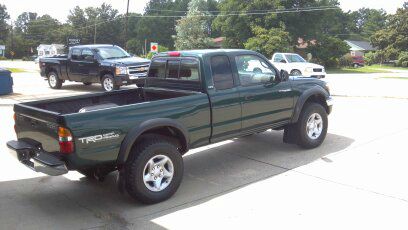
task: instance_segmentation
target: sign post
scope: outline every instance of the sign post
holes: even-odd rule
[[[158,43],[151,42],[151,47],[150,52],[154,53],[158,53],[158,47],[159,49]]]

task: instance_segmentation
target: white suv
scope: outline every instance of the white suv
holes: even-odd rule
[[[310,63],[303,59],[300,55],[293,53],[275,53],[273,56],[271,61],[275,67],[279,70],[285,70],[291,75],[296,76],[300,76],[320,78],[324,78],[326,74],[324,66],[319,65]]]

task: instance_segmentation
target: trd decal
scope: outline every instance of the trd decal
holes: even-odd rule
[[[105,141],[107,140],[119,138],[119,134],[114,133],[116,132],[112,132],[110,133],[109,133],[98,135],[86,137],[80,138],[78,138],[78,140],[85,144],[94,143]]]

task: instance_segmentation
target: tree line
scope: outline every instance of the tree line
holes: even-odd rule
[[[109,4],[103,4],[99,7],[82,8],[78,6],[70,10],[66,22],[61,22],[48,15],[39,15],[33,11],[20,14],[12,25],[6,6],[0,4],[0,43],[7,46],[7,57],[12,50],[17,58],[32,55],[38,45],[56,43],[66,44],[68,37],[80,38],[83,44],[96,43],[107,43],[120,45],[135,55],[146,55],[146,47],[152,42],[157,42],[165,49],[213,48],[212,38],[224,37],[223,48],[245,48],[258,51],[270,58],[275,51],[299,51],[297,47],[300,40],[307,44],[301,52],[310,53],[316,61],[331,66],[336,65],[340,57],[348,52],[349,47],[343,40],[367,40],[380,49],[375,55],[370,54],[372,60],[398,59],[401,54],[408,50],[408,1],[399,8],[396,14],[389,15],[383,10],[364,8],[354,11],[342,11],[337,0],[260,0],[254,1],[238,0],[151,0],[147,4],[143,14],[131,13],[128,17],[128,35],[125,42],[124,30],[126,15],[121,14]]]

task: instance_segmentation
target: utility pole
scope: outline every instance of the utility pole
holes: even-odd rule
[[[128,25],[129,9],[129,4],[130,0],[128,0],[127,3],[127,8],[125,22],[125,28],[124,43],[125,50],[127,50],[127,45],[128,29]]]
[[[96,44],[96,40],[97,28],[97,20],[95,16],[94,30],[94,44]]]
[[[14,54],[15,56],[14,49],[14,39],[13,26],[13,22],[11,19],[11,49],[10,53],[12,57],[12,62],[14,59]]]

